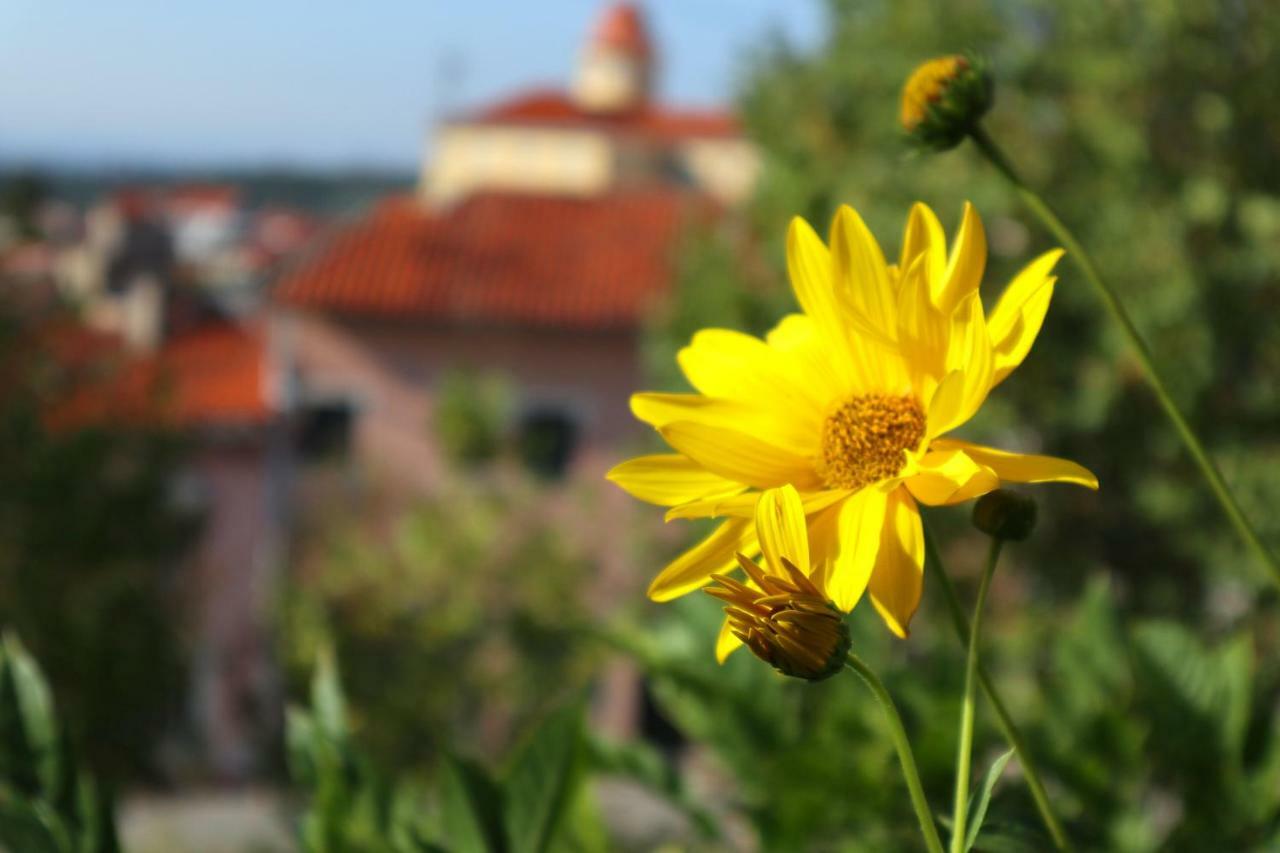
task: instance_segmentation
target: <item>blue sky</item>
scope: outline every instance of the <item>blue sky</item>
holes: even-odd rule
[[[562,84],[569,78],[583,39],[604,0],[546,0],[539,2],[408,0],[235,0],[178,2],[157,0],[0,0],[0,160],[148,166],[286,164],[315,167],[356,165],[414,167],[432,118],[534,84]],[[823,17],[820,0],[647,0],[643,5],[663,58],[659,89],[669,101],[697,105],[721,103],[731,95],[743,52],[775,30],[802,47],[820,41]]]

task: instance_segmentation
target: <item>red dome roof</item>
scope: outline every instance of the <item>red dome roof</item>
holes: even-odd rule
[[[597,21],[592,38],[593,44],[600,45],[627,52],[638,57],[649,57],[653,51],[648,32],[642,13],[636,5],[628,2],[619,2],[611,5],[605,10]]]

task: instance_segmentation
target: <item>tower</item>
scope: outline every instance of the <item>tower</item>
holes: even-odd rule
[[[583,52],[574,86],[574,98],[582,109],[594,112],[624,112],[644,105],[649,98],[654,66],[653,48],[642,14],[634,3],[617,2],[607,8],[597,21]]]

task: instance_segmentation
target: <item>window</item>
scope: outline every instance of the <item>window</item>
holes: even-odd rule
[[[518,449],[520,457],[527,468],[538,476],[550,479],[558,479],[564,475],[572,458],[578,436],[578,425],[572,415],[560,408],[548,406],[538,406],[528,410],[520,420],[518,428]]]
[[[355,416],[355,407],[350,401],[331,400],[308,404],[300,413],[298,444],[301,457],[305,462],[344,457],[349,452]]]

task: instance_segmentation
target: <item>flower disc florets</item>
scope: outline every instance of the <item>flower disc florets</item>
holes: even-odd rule
[[[931,60],[919,65],[908,79],[902,92],[900,118],[902,125],[913,141],[923,147],[938,151],[948,150],[963,140],[993,104],[993,83],[982,62],[970,56],[952,55]]]
[[[785,675],[816,681],[832,676],[843,668],[850,644],[850,636],[839,611],[829,603],[818,588],[786,557],[781,561],[788,574],[786,579],[766,574],[740,552],[736,558],[756,588],[723,574],[711,575],[720,586],[707,587],[706,592],[727,602],[725,610],[731,631],[757,656]]]
[[[910,395],[868,394],[849,397],[831,411],[824,422],[820,449],[815,467],[827,487],[835,489],[858,489],[898,474],[905,462],[905,451],[916,448],[925,434],[926,416],[918,401]]]

